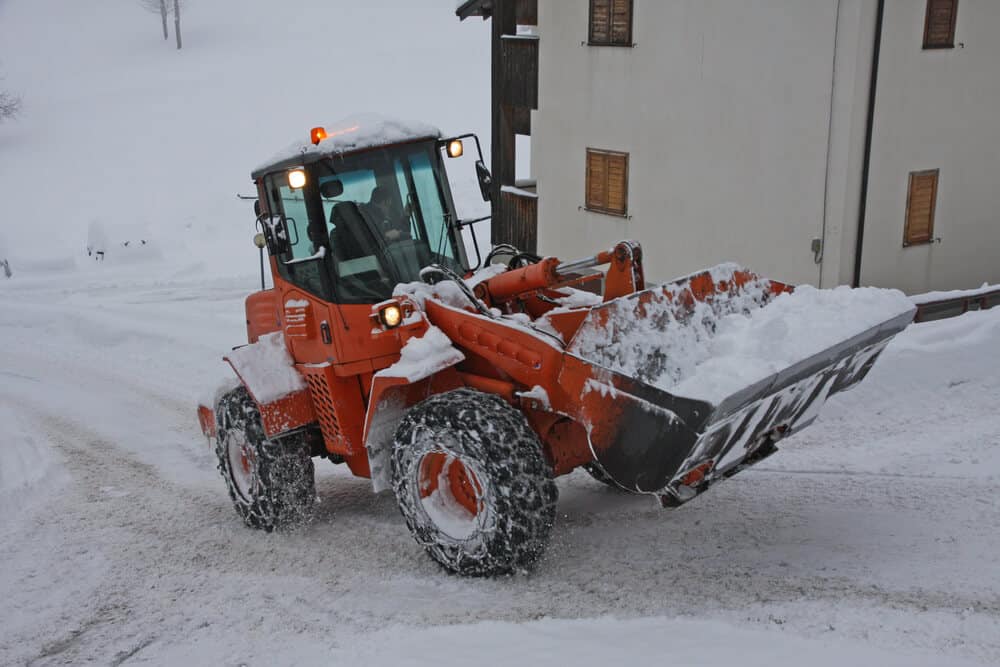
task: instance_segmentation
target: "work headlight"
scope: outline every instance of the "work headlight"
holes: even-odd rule
[[[403,317],[402,310],[398,304],[389,304],[380,309],[378,314],[380,322],[388,329],[395,328],[401,324]]]

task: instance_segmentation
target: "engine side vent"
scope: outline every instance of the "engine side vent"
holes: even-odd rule
[[[342,435],[335,405],[327,379],[326,368],[304,368],[300,366],[309,386],[315,412],[319,421],[323,437],[327,444],[327,448],[332,450],[341,449],[340,442]]]

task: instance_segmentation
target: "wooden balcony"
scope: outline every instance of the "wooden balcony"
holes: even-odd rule
[[[502,84],[501,98],[504,102],[515,108],[536,109],[538,102],[538,75],[539,39],[537,35],[502,35],[501,42]]]
[[[509,186],[502,186],[500,192],[500,198],[492,220],[492,243],[510,243],[522,251],[537,252],[537,195],[528,189]]]

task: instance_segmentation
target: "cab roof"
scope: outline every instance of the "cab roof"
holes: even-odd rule
[[[250,176],[255,180],[267,173],[296,166],[302,166],[328,157],[346,154],[375,147],[424,139],[438,139],[443,136],[438,128],[424,123],[391,118],[372,113],[352,115],[325,127],[327,137],[315,145],[311,143],[309,129],[303,129],[301,141],[295,142],[273,156],[270,160],[254,169]]]

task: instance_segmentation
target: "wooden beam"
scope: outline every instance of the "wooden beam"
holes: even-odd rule
[[[491,238],[493,244],[507,242],[504,238],[503,224],[496,225],[502,218],[500,189],[502,185],[513,185],[515,176],[515,141],[513,109],[506,95],[503,34],[510,35],[516,33],[516,0],[493,0],[492,51],[492,107],[491,168],[493,179],[493,190],[491,200],[491,212],[493,219]]]

